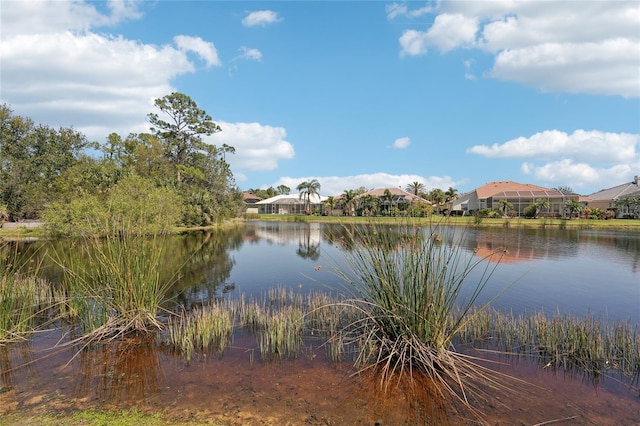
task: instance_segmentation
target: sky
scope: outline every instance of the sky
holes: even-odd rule
[[[640,2],[636,1],[364,1],[24,1],[0,0],[0,100],[16,113],[52,127],[74,127],[91,141],[106,142],[107,135],[150,132],[147,114],[157,112],[153,101],[176,91],[188,95],[218,123],[223,131],[204,138],[209,143],[234,146],[236,154],[228,157],[237,185],[243,190],[285,185],[294,190],[302,182],[317,178],[322,196],[339,195],[346,189],[401,187],[420,181],[426,190],[456,188],[461,194],[493,181],[514,181],[552,188],[564,186],[584,195],[632,181],[640,172]]]

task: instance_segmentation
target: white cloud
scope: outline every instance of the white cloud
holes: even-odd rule
[[[222,130],[206,139],[217,146],[225,144],[235,147],[236,153],[228,156],[227,160],[234,171],[234,176],[236,170],[255,171],[275,170],[278,166],[278,161],[294,158],[295,153],[293,145],[286,140],[286,130],[281,127],[274,127],[257,123],[236,123],[218,122]]]
[[[403,137],[395,140],[391,147],[397,149],[403,149],[407,148],[410,144],[410,138],[408,137]]]
[[[122,21],[139,19],[142,15],[137,8],[143,3],[136,1],[111,0],[105,3],[111,13],[109,15],[101,14],[92,3],[80,1],[71,1],[31,0],[29,1],[10,1],[2,3],[2,23],[0,27],[2,40],[21,34],[49,34],[69,31],[80,32],[88,30],[93,27],[117,24]]]
[[[425,30],[407,29],[399,39],[402,55],[424,55],[433,46],[444,52],[460,48],[475,48],[494,55],[494,67],[488,75],[501,79],[517,82],[546,91],[611,95],[619,95],[627,98],[640,96],[640,62],[638,54],[640,47],[640,34],[638,30],[640,11],[640,3],[633,1],[593,1],[585,2],[551,1],[472,2],[443,1],[438,3],[438,12],[432,25]],[[389,9],[399,14],[401,9]]]
[[[616,165],[609,167],[595,167],[591,165],[583,163],[576,163],[570,159],[564,159],[559,161],[547,163],[542,165],[537,165],[529,163],[524,163],[521,167],[521,172],[526,175],[533,175],[538,181],[547,182],[549,186],[564,185],[568,182],[572,182],[572,189],[580,193],[582,188],[597,188],[601,189],[610,188],[612,182],[621,183],[627,181],[631,181],[633,176],[638,175],[638,162],[635,163],[635,168],[631,163]]]
[[[455,187],[458,183],[454,182],[450,177],[446,176],[441,177],[433,176],[426,178],[419,175],[408,174],[398,175],[393,175],[385,173],[375,173],[350,176],[311,176],[289,177],[282,177],[274,183],[267,185],[264,187],[272,186],[285,185],[294,188],[302,182],[316,178],[321,185],[321,195],[328,196],[337,196],[349,189],[356,189],[363,187],[368,190],[377,188],[390,187],[398,187],[405,189],[407,185],[415,181],[425,184],[426,191],[436,188],[445,190],[451,187]]]
[[[520,169],[523,174],[534,176],[538,181],[546,182],[549,186],[564,185],[568,182],[572,182],[572,188],[579,192],[581,188],[610,187],[612,182],[624,181],[637,174],[640,163],[640,134],[617,133],[577,130],[570,134],[555,130],[539,132],[528,138],[520,137],[503,143],[490,146],[480,145],[469,148],[467,152],[481,155],[491,158],[525,158],[529,160],[523,163]]]
[[[260,62],[262,61],[263,56],[259,49],[252,48],[248,48],[245,46],[241,46],[240,50],[241,54],[237,57],[241,59],[254,60]]]
[[[88,139],[103,142],[109,133],[116,132],[124,136],[131,132],[145,132],[150,130],[145,115],[153,110],[153,100],[175,91],[170,82],[177,76],[195,71],[195,65],[188,55],[194,51],[208,66],[219,64],[214,45],[199,38],[179,35],[174,38],[175,45],[152,45],[101,32],[89,31],[94,27],[111,24],[121,20],[138,18],[139,14],[133,2],[114,2],[107,4],[109,15],[100,14],[92,3],[52,1],[3,2],[1,20],[2,36],[0,84],[2,88],[1,101],[7,103],[16,114],[28,116],[36,122],[53,126],[72,126],[86,135]]]
[[[242,24],[247,27],[258,26],[264,26],[282,21],[283,19],[277,14],[279,13],[269,10],[262,10],[260,11],[255,11],[248,13],[242,21]]]
[[[475,18],[468,18],[461,14],[442,14],[437,16],[431,28],[426,31],[407,30],[400,38],[401,52],[402,55],[418,55],[426,53],[429,46],[436,46],[441,52],[446,52],[455,48],[473,45],[478,26]]]
[[[199,37],[195,37],[183,35],[178,35],[174,37],[174,42],[182,52],[194,52],[205,61],[208,67],[222,65],[218,57],[217,51],[213,43],[205,41]]]
[[[563,156],[570,156],[576,160],[607,164],[617,164],[629,161],[637,157],[640,150],[640,135],[635,134],[577,130],[570,134],[556,130],[550,130],[534,134],[530,137],[520,137],[501,144],[485,145],[479,145],[469,148],[467,152],[481,155],[491,158],[518,158],[551,159]]]

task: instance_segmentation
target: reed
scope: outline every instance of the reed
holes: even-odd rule
[[[33,257],[23,257],[16,246],[12,247],[8,246],[0,246],[0,344],[18,341],[24,341],[38,326],[38,320],[47,313],[56,303],[50,284],[45,279],[37,277],[40,265],[35,262]]]
[[[68,296],[68,312],[71,320],[79,324],[85,340],[98,341],[137,332],[149,333],[162,329],[163,325],[158,316],[162,308],[168,290],[178,277],[162,278],[160,273],[164,250],[164,239],[161,235],[145,238],[123,232],[102,238],[90,237],[83,246],[82,255],[64,260],[60,259],[55,260],[64,272],[63,286]]]
[[[210,348],[221,354],[231,343],[235,323],[235,307],[233,303],[226,300],[206,306],[193,309],[189,312],[185,312],[178,316],[171,316],[168,321],[169,343],[182,352],[189,362],[196,350],[206,354]]]
[[[343,329],[348,341],[358,341],[359,350],[355,363],[357,372],[374,371],[379,378],[378,383],[382,389],[388,389],[390,384],[420,376],[431,382],[442,396],[449,394],[469,408],[468,390],[481,393],[481,384],[503,389],[498,375],[478,365],[471,358],[454,350],[454,339],[475,315],[472,308],[495,268],[483,259],[478,260],[464,255],[453,235],[442,235],[437,225],[426,228],[406,223],[390,227],[371,225],[369,229],[349,231],[357,233],[362,245],[346,254],[348,267],[338,272],[355,291],[352,298],[345,302],[360,313],[361,319],[353,322]],[[471,270],[484,267],[478,281],[467,288],[466,282]]]
[[[503,313],[491,309],[480,313],[474,312],[459,335],[461,341],[476,346],[482,341],[493,350],[507,354],[523,355],[536,360],[546,368],[587,373],[595,382],[601,377],[615,372],[624,376],[635,378],[640,377],[640,325],[633,325],[628,321],[617,321],[610,323],[595,315],[579,317],[557,313],[550,317],[541,312],[530,315],[515,316],[511,313]]]

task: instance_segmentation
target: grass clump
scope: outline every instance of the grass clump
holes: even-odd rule
[[[164,249],[164,240],[162,236],[144,237],[122,232],[104,237],[88,237],[82,247],[81,254],[65,260],[56,260],[64,273],[64,286],[68,299],[68,314],[70,319],[78,323],[82,331],[83,339],[98,341],[137,332],[149,333],[164,328],[158,317],[169,289],[178,277],[163,278],[161,274]]]
[[[220,353],[224,351],[231,342],[235,321],[235,307],[228,300],[202,307],[198,307],[177,317],[173,316],[169,317],[168,327],[169,333],[169,343],[183,353],[189,362],[194,352],[199,351],[205,353],[211,348]]]
[[[413,226],[410,222],[398,225],[382,227],[373,225],[367,229],[353,228],[348,238],[360,240],[360,244],[347,253],[347,268],[339,272],[350,286],[355,290],[353,298],[344,302],[360,312],[361,319],[351,323],[342,331],[352,340],[358,340],[359,351],[355,364],[358,372],[372,372],[377,376],[380,387],[386,390],[392,382],[402,383],[404,379],[425,378],[440,396],[451,396],[469,406],[468,389],[479,390],[479,381],[499,387],[494,375],[473,362],[470,357],[456,351],[453,340],[471,318],[473,306],[495,267],[486,262],[479,281],[466,288],[466,281],[471,271],[481,266],[484,261],[465,256],[451,235],[441,235],[437,226],[427,227]]]
[[[45,279],[38,277],[39,264],[34,263],[34,257],[24,258],[20,253],[17,245],[13,246],[0,246],[0,344],[24,340],[38,327],[38,319],[46,313],[50,307],[55,304],[50,284]]]

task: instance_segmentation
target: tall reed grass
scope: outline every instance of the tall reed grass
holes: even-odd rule
[[[142,237],[123,232],[103,237],[88,237],[82,247],[81,255],[57,260],[64,273],[63,287],[68,295],[68,314],[71,320],[80,325],[84,339],[96,341],[137,332],[151,332],[162,328],[163,324],[158,317],[169,289],[178,277],[163,278],[160,273],[165,241],[163,236]]]
[[[435,390],[442,396],[451,396],[469,406],[468,390],[480,391],[480,383],[498,388],[502,385],[496,375],[473,362],[470,357],[455,351],[454,338],[474,316],[472,307],[483,290],[496,265],[468,256],[460,249],[455,236],[436,226],[427,228],[405,224],[384,227],[373,225],[368,229],[352,228],[350,238],[359,240],[362,244],[347,253],[347,267],[337,271],[354,290],[352,298],[344,302],[360,313],[362,319],[353,322],[343,329],[347,340],[359,340],[359,351],[355,364],[358,373],[373,371],[377,376],[380,387],[385,390],[393,383],[422,376],[434,385]],[[470,272],[480,268],[479,280],[467,285]]]
[[[37,328],[40,317],[45,316],[51,306],[55,304],[53,292],[49,282],[37,276],[40,265],[36,263],[34,257],[24,257],[18,250],[18,245],[12,246],[0,246],[0,344],[24,340]]]

